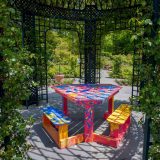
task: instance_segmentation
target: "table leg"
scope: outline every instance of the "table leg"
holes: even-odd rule
[[[108,101],[108,112],[105,112],[104,115],[104,119],[106,119],[111,113],[112,115],[112,113],[114,110],[114,96],[113,96],[109,98]]]
[[[109,115],[112,114],[113,110],[114,112],[114,96],[113,96],[109,98],[108,103],[108,111]]]
[[[94,113],[93,106],[86,106],[85,109],[84,125],[84,141],[87,142],[93,142],[93,121]]]
[[[66,115],[68,115],[68,111],[67,98],[63,97],[62,96],[63,100],[63,113]]]

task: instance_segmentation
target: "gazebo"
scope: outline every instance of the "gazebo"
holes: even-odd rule
[[[52,29],[57,29],[70,30],[76,32],[78,36],[79,40],[80,62],[80,75],[81,83],[90,84],[100,83],[100,65],[101,39],[103,35],[111,31],[120,30],[131,30],[135,33],[138,27],[144,27],[137,25],[136,21],[130,19],[138,17],[137,10],[144,10],[143,6],[142,1],[138,0],[115,1],[111,0],[72,0],[74,1],[66,0],[10,0],[9,3],[15,9],[15,13],[11,13],[11,17],[22,29],[22,45],[27,48],[38,56],[38,61],[33,61],[34,73],[32,79],[37,82],[41,85],[37,87],[31,87],[32,94],[29,99],[28,104],[36,103],[40,100],[46,100],[48,103],[48,90],[47,71],[46,40],[46,36],[48,31]],[[140,52],[136,46],[136,41],[135,41],[133,50],[134,52],[133,72],[132,85],[132,96],[139,96],[139,90],[144,84],[140,79],[140,71],[138,66],[144,62],[150,63],[144,57],[142,52]],[[158,0],[153,0],[153,2],[146,1],[147,5],[153,5],[153,9],[152,18],[154,23],[152,27],[156,28],[156,26],[159,14],[158,13]],[[155,37],[155,33],[153,30],[152,36]],[[153,57],[150,58],[154,59]]]

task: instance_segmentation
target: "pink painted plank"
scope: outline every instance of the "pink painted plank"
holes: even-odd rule
[[[94,114],[93,107],[88,105],[88,106],[85,107],[85,112],[84,127],[84,141],[87,142],[93,142],[93,120]]]
[[[66,115],[68,115],[68,109],[67,98],[63,97],[62,96],[63,104],[63,113]]]

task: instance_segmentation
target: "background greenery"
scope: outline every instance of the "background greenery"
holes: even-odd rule
[[[101,67],[110,71],[109,74],[110,77],[118,79],[117,82],[122,85],[131,85],[132,81],[132,74],[133,56],[133,52],[134,48],[133,43],[131,40],[131,31],[125,30],[127,31],[113,32],[112,32],[104,36],[103,35],[102,44],[102,50]]]
[[[79,74],[80,66],[78,62],[79,60],[79,50],[78,46],[79,42],[76,33],[67,31],[51,30],[47,32],[47,53],[49,58],[48,65],[48,74],[50,79],[54,79],[55,75],[60,73],[66,75],[64,76],[68,78],[79,77]],[[131,32],[127,31],[123,31],[119,32],[112,32],[108,34],[103,36],[102,42],[101,59],[101,69],[106,69],[111,71],[109,75],[113,78],[118,78],[122,79],[116,82],[127,85],[131,84],[132,70],[132,61],[133,57],[132,55],[134,47],[133,48],[133,43],[130,41],[131,37]]]
[[[52,30],[47,32],[47,54],[49,55],[48,68],[49,68],[48,71],[49,78],[54,78],[55,75],[60,73],[65,75],[65,77],[73,78],[74,77],[79,77],[79,66],[78,61],[79,57],[78,44],[78,38],[76,34],[76,33],[65,31]]]

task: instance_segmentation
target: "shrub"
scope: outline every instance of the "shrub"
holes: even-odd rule
[[[119,78],[124,80],[118,80],[116,81],[120,84],[126,84],[124,85],[130,84],[131,86],[132,80],[132,56],[130,55],[116,55],[114,56],[113,57],[113,68],[112,66],[113,70],[109,73],[110,76],[114,78]]]
[[[101,66],[100,64],[101,68],[109,70],[112,69],[112,59],[109,57],[102,57],[101,60]]]
[[[122,77],[122,71],[123,57],[120,55],[116,55],[115,57],[114,55],[113,62],[113,68],[112,73],[111,73],[113,77],[119,78]]]

